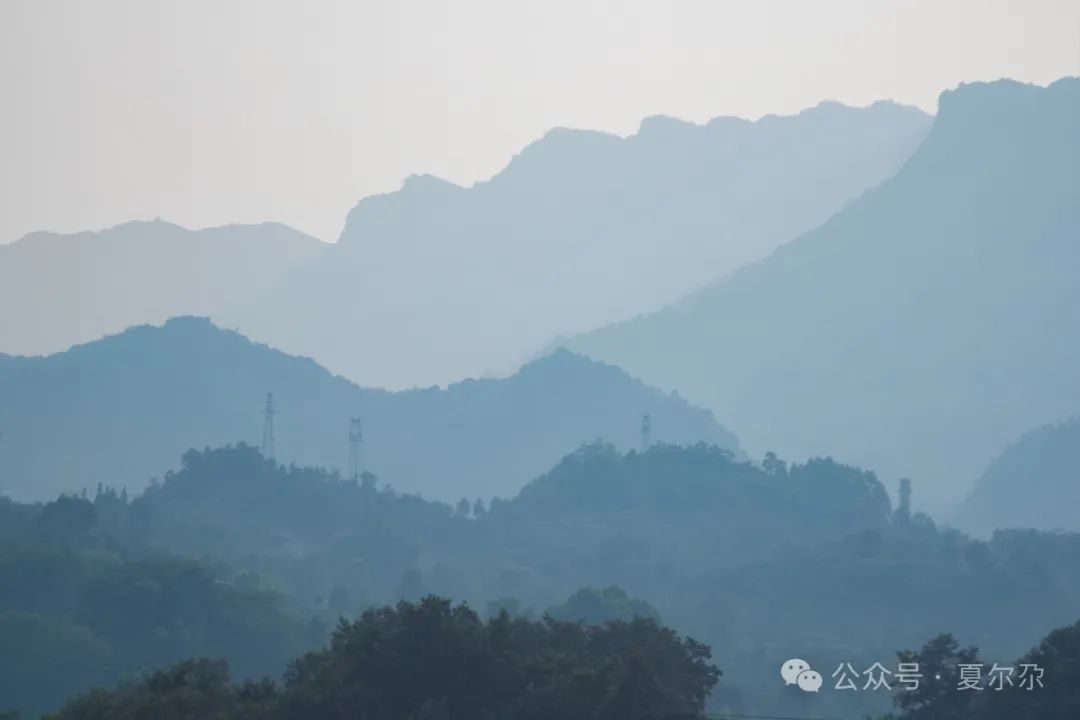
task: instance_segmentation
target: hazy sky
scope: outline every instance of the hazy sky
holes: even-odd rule
[[[428,172],[465,184],[492,175],[521,147],[557,125],[633,132],[643,116],[661,113],[699,121],[724,113],[748,117],[796,111],[826,98],[861,105],[886,97],[934,111],[938,92],[961,82],[1008,77],[1045,84],[1080,67],[1080,0],[561,0],[231,1],[98,1],[0,0],[0,243],[35,229],[76,231],[158,216],[192,227],[276,219],[327,240],[336,240],[347,212],[362,196],[396,189],[405,175]]]

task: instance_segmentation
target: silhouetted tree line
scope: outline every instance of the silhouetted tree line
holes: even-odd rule
[[[648,620],[614,621],[596,627],[546,618],[537,622],[503,613],[485,622],[467,607],[431,595],[418,602],[367,610],[354,622],[341,621],[328,646],[294,660],[279,684],[268,680],[233,683],[226,663],[207,660],[187,661],[112,690],[96,690],[69,702],[52,720],[186,720],[208,718],[223,720],[357,720],[472,720],[483,717],[516,720],[689,720],[703,717],[705,698],[720,676],[707,647]]]
[[[1014,662],[1000,664],[999,673],[992,672],[998,663],[982,662],[976,647],[962,647],[951,634],[939,635],[917,650],[898,652],[899,662],[916,663],[922,676],[917,690],[897,692],[894,696],[895,712],[882,720],[1065,720],[1080,717],[1080,621],[1072,625],[1054,630],[1036,647]],[[963,666],[980,668],[978,672],[969,672],[965,682]],[[1030,669],[1026,680],[1022,673],[1025,665]],[[968,689],[958,689],[966,684]]]

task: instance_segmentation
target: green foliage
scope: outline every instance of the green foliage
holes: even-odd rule
[[[276,673],[290,655],[318,645],[340,617],[354,618],[365,609],[433,593],[487,609],[485,616],[536,617],[547,607],[555,617],[592,622],[655,616],[715,647],[717,664],[740,669],[737,687],[727,682],[716,696],[717,707],[782,715],[802,712],[777,691],[775,668],[792,654],[869,665],[946,627],[998,658],[1018,656],[1050,628],[1074,621],[1080,596],[1080,536],[1020,531],[1001,532],[985,543],[937,526],[923,514],[898,520],[874,475],[824,458],[790,466],[775,456],[761,466],[740,462],[718,448],[655,446],[646,452],[619,453],[607,445],[592,445],[575,452],[512,499],[489,502],[485,512],[464,516],[445,505],[394,492],[372,480],[358,484],[322,470],[277,466],[246,446],[187,453],[182,468],[131,502],[106,487],[93,499],[96,524],[68,536],[37,520],[44,508],[0,503],[0,515],[12,521],[0,529],[0,575],[24,580],[0,586],[0,610],[63,620],[88,630],[109,651],[106,676],[72,671],[83,687],[190,657],[227,658],[240,678]],[[823,694],[817,712],[840,716],[885,711],[885,695],[858,699],[868,707],[833,705],[835,694]],[[49,690],[47,676],[35,683],[16,673],[12,682],[36,693],[38,708],[62,698],[68,689]],[[431,697],[424,713],[436,717],[445,709]],[[80,499],[51,509],[83,507]],[[201,567],[174,557],[200,558]]]
[[[94,691],[69,702],[52,720],[181,720],[198,717],[224,720],[317,718],[324,720],[375,718],[386,720],[472,720],[479,717],[512,720],[659,720],[703,718],[704,700],[721,674],[709,661],[709,648],[648,620],[616,621],[595,627],[546,619],[537,623],[503,614],[485,622],[466,606],[431,596],[419,602],[368,610],[355,622],[342,621],[327,647],[294,660],[279,687],[269,682],[233,685],[223,662],[188,661],[112,691]]]
[[[929,641],[918,651],[905,651],[897,654],[901,663],[916,663],[922,676],[917,690],[900,692],[895,695],[895,703],[905,720],[965,720],[968,716],[968,700],[970,696],[957,690],[961,674],[960,665],[978,663],[977,648],[961,648],[952,635],[942,634]]]
[[[97,525],[97,511],[93,503],[83,498],[62,496],[57,500],[46,504],[38,516],[38,524],[42,533],[48,537],[67,542],[75,542],[85,539]]]
[[[1056,720],[1080,717],[1080,695],[1076,692],[1080,684],[1080,622],[1054,630],[1035,648],[1009,666],[1015,671],[1026,665],[1038,667],[1042,672],[1039,682],[1028,685],[1016,679],[1001,683],[1001,690],[987,688],[980,691],[957,692],[960,663],[979,663],[974,648],[961,649],[951,635],[942,635],[930,641],[919,650],[898,653],[903,662],[919,662],[925,677],[918,692],[899,693],[894,697],[897,710],[896,720]]]
[[[1006,687],[999,697],[980,697],[976,710],[978,720],[1009,720],[1022,717],[1032,720],[1054,720],[1080,717],[1080,693],[1076,692],[1080,685],[1080,621],[1070,626],[1058,629],[1049,634],[1039,645],[1016,662],[1017,667],[1026,664],[1036,665],[1044,670],[1043,685],[1029,691],[1018,684]]]
[[[56,702],[94,685],[115,680],[108,670],[114,659],[108,643],[99,638],[89,629],[68,618],[22,612],[0,611],[0,644],[5,649],[0,654],[0,702],[5,707],[17,708],[29,714],[50,708],[48,698],[56,698]]]
[[[100,493],[95,503],[79,498],[65,498],[33,509],[33,520],[21,523],[19,531],[0,534],[0,538],[0,643],[19,652],[0,652],[0,702],[31,715],[53,708],[73,693],[191,656],[205,655],[228,659],[243,677],[280,672],[289,658],[312,642],[300,624],[285,612],[278,598],[264,591],[242,587],[226,573],[219,574],[203,564],[158,553],[135,543],[120,543],[101,522],[116,508],[107,508],[109,493]]]
[[[657,609],[645,601],[628,596],[625,590],[617,586],[610,586],[601,590],[590,588],[584,588],[574,593],[563,603],[549,609],[547,614],[555,619],[573,622],[583,622],[589,624],[601,624],[617,620],[630,621],[636,618],[649,619],[660,623],[660,615]]]
[[[141,682],[129,682],[112,691],[94,690],[67,703],[51,720],[190,720],[197,718],[220,720],[263,720],[271,716],[278,689],[269,681],[250,682],[235,686],[230,680],[228,665],[222,661],[196,660],[182,662],[170,668],[152,673]]]

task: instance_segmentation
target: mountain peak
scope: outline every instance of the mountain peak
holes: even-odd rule
[[[243,347],[255,344],[235,331],[221,328],[204,316],[187,315],[170,317],[160,324],[147,323],[134,325],[96,340],[72,346],[70,349],[45,356],[45,360],[54,359],[63,363],[85,355],[97,357],[122,358],[126,356],[136,357],[144,353],[151,355],[204,353],[212,350],[215,354],[228,350],[234,352]]]
[[[605,369],[611,369],[620,374],[626,375],[621,369],[591,358],[563,347],[556,347],[523,366],[519,371],[520,375],[539,374],[544,375]]]
[[[1080,78],[1066,77],[1045,86],[1020,82],[1012,79],[967,83],[963,83],[955,88],[944,91],[939,97],[938,121],[944,123],[977,121],[987,117],[998,118],[1004,116],[1028,117],[1032,112],[1042,108],[1048,109],[1062,103],[1080,103]],[[1069,119],[1076,122],[1076,115]]]
[[[403,193],[420,194],[451,192],[465,190],[465,188],[450,181],[434,175],[433,174],[416,174],[408,176],[404,182],[401,190]]]
[[[513,157],[506,167],[488,182],[497,183],[528,173],[532,174],[568,171],[574,166],[573,160],[593,156],[596,152],[611,149],[624,141],[618,136],[607,132],[561,127],[554,127],[548,131],[539,139],[527,145]]]
[[[321,241],[283,223],[274,221],[266,221],[255,223],[232,223],[195,229],[158,217],[149,220],[139,219],[125,221],[112,226],[98,229],[73,232],[60,232],[45,230],[33,231],[24,235],[7,246],[12,247],[18,245],[25,246],[44,241],[68,239],[83,242],[122,238],[160,238],[164,236],[173,237],[193,238],[205,234],[255,233],[262,232],[268,235],[289,236],[302,243],[322,244]]]
[[[701,130],[704,126],[668,115],[653,115],[642,118],[636,136],[661,135],[668,133],[676,133],[697,130]]]
[[[0,246],[0,352],[31,355],[49,354],[144,323],[161,323],[170,317],[183,314],[215,315],[249,298],[261,296],[294,269],[311,261],[327,247],[320,241],[279,223],[228,226],[191,230],[163,219],[131,221],[100,230],[66,234],[46,232],[31,233],[13,244]]]

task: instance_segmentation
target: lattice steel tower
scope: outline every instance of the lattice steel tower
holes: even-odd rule
[[[896,513],[903,519],[910,519],[911,515],[911,506],[912,484],[910,478],[901,478],[899,482],[899,493],[898,491],[899,503]]]
[[[274,416],[275,412],[272,393],[268,392],[266,396],[266,402],[264,410],[264,421],[261,445],[261,452],[264,458],[275,461],[276,457],[274,431]]]
[[[361,418],[357,417],[351,417],[349,423],[349,432],[348,436],[349,444],[349,472],[351,477],[354,481],[359,479],[363,471],[362,462],[362,449],[363,435]]]
[[[651,415],[647,414],[642,416],[641,427],[641,444],[640,451],[643,452],[647,451],[651,446]]]

